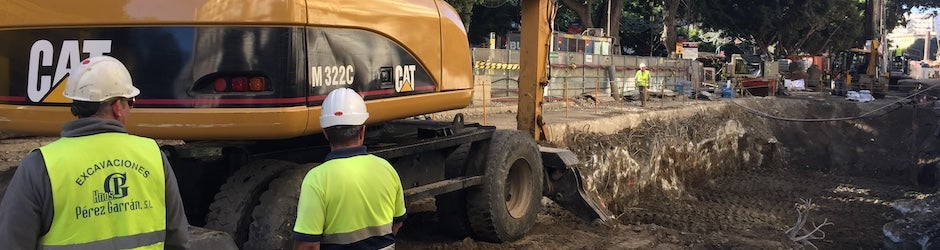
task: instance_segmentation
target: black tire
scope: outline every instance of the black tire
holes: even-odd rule
[[[465,238],[471,234],[470,225],[467,212],[466,190],[461,190],[439,195],[435,197],[436,212],[438,220],[438,229],[446,235],[461,239]],[[453,152],[449,155],[445,161],[445,178],[452,178],[465,175],[467,167],[464,165],[467,163],[470,144],[465,144],[460,146]]]
[[[508,130],[497,130],[492,138],[485,156],[485,163],[483,167],[483,185],[467,190],[469,220],[472,228],[474,237],[481,240],[498,243],[517,240],[524,236],[534,224],[541,207],[542,183],[544,174],[539,150],[537,145],[530,135],[520,131]]]
[[[210,207],[210,212],[206,215],[207,228],[213,229],[229,233],[240,248],[248,239],[249,227],[253,210],[258,203],[263,192],[268,189],[269,183],[286,170],[298,166],[296,163],[284,161],[266,159],[248,163],[233,174],[220,189]]]
[[[293,249],[292,233],[296,218],[296,214],[301,185],[306,174],[315,164],[308,164],[286,172],[272,182],[269,188],[261,197],[260,203],[254,210],[249,232],[249,239],[244,245],[244,249],[272,250],[277,249]]]

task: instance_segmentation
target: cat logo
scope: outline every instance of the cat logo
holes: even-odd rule
[[[414,65],[396,65],[394,68],[394,76],[395,86],[396,92],[409,92],[414,91],[414,85],[416,66]]]
[[[83,54],[88,54],[88,57],[99,56],[107,54],[111,52],[111,40],[63,40],[57,57],[57,61],[52,75],[41,75],[41,67],[52,67],[56,47],[48,40],[38,40],[31,45],[28,69],[27,88],[27,93],[28,101],[33,102],[60,103],[67,103],[71,102],[62,95],[65,78],[71,69],[79,64],[83,58]]]

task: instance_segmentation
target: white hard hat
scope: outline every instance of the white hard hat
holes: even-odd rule
[[[646,67],[646,64],[644,63],[640,63],[639,66],[639,67],[643,68]]]
[[[348,88],[340,88],[331,91],[323,102],[320,119],[321,128],[325,128],[340,125],[363,125],[369,116],[363,98],[353,90]]]
[[[67,98],[78,101],[97,102],[101,102],[116,97],[132,98],[136,96],[140,93],[139,89],[133,86],[131,77],[126,67],[118,60],[109,56],[97,56],[83,60],[80,65],[72,70],[66,84],[63,94]]]

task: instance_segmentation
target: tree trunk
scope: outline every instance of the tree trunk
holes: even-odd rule
[[[593,17],[594,17],[593,9],[591,8],[597,0],[563,0],[564,4],[576,12],[581,20],[583,28],[593,28],[597,27],[594,23]]]
[[[622,18],[623,10],[624,0],[608,0],[612,1],[610,6],[611,6],[609,21],[610,26],[609,28],[610,34],[607,35],[613,38],[611,46],[612,54],[617,55],[621,54],[620,37],[620,19]]]
[[[676,51],[676,38],[677,34],[676,27],[676,18],[678,6],[680,4],[680,0],[663,0],[664,11],[663,16],[664,16],[663,23],[664,28],[663,33],[661,38],[669,54],[671,54]]]

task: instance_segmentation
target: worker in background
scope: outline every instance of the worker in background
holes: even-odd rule
[[[845,96],[846,92],[846,76],[847,72],[843,71],[839,70],[841,71],[837,71],[835,76],[833,80],[833,89],[831,92],[832,95],[843,96]]]
[[[330,92],[323,103],[320,119],[320,124],[331,147],[331,152],[327,155],[324,163],[310,170],[306,175],[302,183],[294,229],[295,249],[373,249],[394,248],[395,237],[406,216],[402,186],[396,170],[385,160],[368,153],[363,143],[365,130],[364,123],[369,116],[364,102],[360,95],[348,88],[340,88]]]
[[[635,76],[636,82],[636,86],[637,86],[641,96],[641,103],[642,107],[646,107],[646,105],[648,98],[648,92],[650,77],[650,72],[647,67],[645,63],[640,63],[640,68],[637,72]]]
[[[75,67],[66,83],[63,95],[73,101],[70,112],[79,119],[64,124],[61,138],[26,155],[17,169],[0,206],[0,241],[5,249],[186,249],[188,239],[188,226],[175,176],[167,160],[154,140],[128,134],[124,125],[139,91],[133,84],[129,72],[121,62],[109,56],[97,56],[85,60]]]

